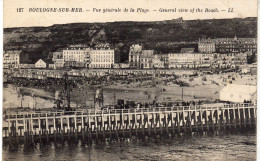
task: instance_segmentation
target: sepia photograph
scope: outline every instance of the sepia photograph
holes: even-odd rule
[[[58,1],[46,0],[3,0],[3,31],[2,85],[2,161],[39,160],[98,160],[102,161],[129,160],[222,160],[232,161],[257,160],[257,22],[257,0],[195,0],[191,1],[163,0],[122,0],[95,0],[62,0]]]

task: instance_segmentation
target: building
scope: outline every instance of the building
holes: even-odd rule
[[[154,56],[153,58],[153,55],[154,51],[152,50],[142,50],[142,54],[140,56],[140,65],[142,69],[148,69],[153,68],[152,64]]]
[[[69,67],[89,67],[90,61],[90,48],[86,45],[70,45],[70,46],[64,49],[63,48],[62,54],[63,52],[63,59],[66,67],[67,64],[68,66]],[[58,56],[58,53],[57,54]]]
[[[253,52],[257,52],[257,39],[255,38],[239,38],[235,36],[234,38],[226,38],[208,39],[199,39],[198,46],[198,50],[199,52],[210,53],[216,52],[219,53],[235,53]]]
[[[238,52],[244,52],[242,53],[246,52],[250,52],[255,53],[257,52],[257,38],[238,38],[238,42],[236,43],[239,43],[239,47],[240,51]]]
[[[51,58],[54,63],[57,59],[60,60],[58,59],[63,59],[63,51],[61,50],[57,50],[57,51],[52,53],[52,58]]]
[[[39,59],[35,64],[35,68],[54,68],[54,64],[52,60],[48,59]]]
[[[215,39],[201,39],[203,40],[199,40],[198,45],[198,51],[202,53],[212,53],[216,52],[216,43]]]
[[[83,67],[92,68],[112,68],[114,63],[116,62],[120,62],[120,53],[119,51],[115,52],[109,45],[110,44],[99,44],[92,48],[91,48],[86,45],[71,45],[68,47],[64,49],[60,49],[55,52],[52,53],[52,60],[54,63],[54,68],[56,69],[65,67],[66,68],[85,68]]]
[[[57,50],[57,51],[52,53],[52,60],[54,63],[54,69],[58,69],[63,68],[65,63],[64,60],[63,55],[63,51],[61,50]]]
[[[193,68],[204,67],[209,67],[212,62],[214,58],[214,54],[195,53],[170,53],[169,55],[168,53],[169,64],[169,68]]]
[[[64,60],[65,59],[56,59],[54,63],[54,69],[58,69],[63,68],[65,63]]]
[[[256,86],[248,85],[232,84],[228,84],[227,86],[223,88],[220,92],[220,100],[224,101],[235,102],[243,103],[245,100],[248,101],[252,101],[254,104],[256,101],[257,88]]]
[[[184,22],[183,17],[180,17],[178,18],[170,20],[158,21],[157,20],[157,24],[178,24],[183,25],[185,21]]]
[[[220,68],[237,68],[241,65],[243,65],[247,63],[247,54],[246,52],[244,53],[232,53],[228,54],[208,53],[172,53],[168,54],[169,59],[168,57],[169,68],[180,68],[178,69],[185,68],[201,68],[205,67]]]
[[[168,69],[169,67],[169,55],[167,54],[160,54],[160,56],[164,63],[165,68]]]
[[[90,59],[90,63],[89,67],[92,68],[113,68],[113,66],[115,62],[115,54],[113,48],[112,50],[108,44],[101,44],[96,46],[91,50]]]
[[[45,61],[41,59],[39,59],[35,64],[35,68],[47,68],[47,65]]]
[[[9,51],[4,51],[3,58],[3,68],[20,68],[21,64],[31,64],[32,62],[30,58],[30,57],[29,53],[27,53],[21,50],[11,50]]]
[[[233,38],[222,38],[216,39],[216,52],[221,53],[233,53],[246,52],[250,51],[252,52],[256,52],[257,50],[257,39],[255,38],[237,38],[236,36]]]
[[[155,54],[153,60],[152,59],[153,68],[157,69],[160,68],[165,68],[165,64],[164,55],[166,54]]]
[[[200,58],[195,56],[198,54],[182,53],[170,53],[169,56],[169,68],[194,68],[195,61],[198,61],[199,59]]]
[[[181,48],[180,54],[181,53],[194,53],[195,49],[196,48]]]
[[[130,68],[140,68],[141,66],[140,61],[140,57],[142,53],[142,46],[138,44],[134,44],[130,46],[129,55],[129,64]]]
[[[240,66],[241,65],[247,64],[247,53],[238,53],[222,54],[216,54],[215,52],[214,57],[214,59],[212,63],[212,66],[218,68],[235,68]]]

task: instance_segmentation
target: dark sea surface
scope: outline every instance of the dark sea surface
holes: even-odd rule
[[[256,160],[256,134],[242,134],[236,135],[230,134],[228,135],[208,136],[206,135],[202,136],[178,137],[167,139],[150,139],[146,140],[134,139],[129,139],[119,142],[115,141],[102,143],[94,143],[90,145],[84,144],[79,141],[76,143],[71,143],[57,144],[51,143],[47,145],[43,145],[37,144],[33,146],[25,147],[24,145],[20,145],[13,147],[7,146],[3,146],[3,160],[31,161],[36,160],[90,160],[109,160],[113,161],[118,160],[208,160],[228,160],[226,161],[235,160],[239,160],[243,161],[250,160]]]

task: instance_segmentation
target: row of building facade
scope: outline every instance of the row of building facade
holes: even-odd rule
[[[4,68],[54,68],[54,69],[75,67],[82,68],[129,68],[142,69],[185,68],[213,67],[216,68],[233,68],[247,63],[247,57],[256,51],[256,38],[236,38],[200,39],[198,45],[199,53],[195,53],[193,48],[183,48],[180,53],[155,54],[154,50],[145,50],[141,44],[132,44],[129,49],[129,59],[128,63],[120,63],[120,53],[115,51],[109,44],[99,44],[92,48],[86,45],[71,45],[66,48],[60,49],[49,54],[48,58],[39,58],[36,62],[32,62],[29,54],[21,50],[7,51],[4,52]]]
[[[129,56],[129,63],[115,63],[114,54],[113,50],[93,50],[89,56],[89,52],[85,55],[80,52],[69,52],[66,50],[61,52],[53,52],[53,59],[39,59],[34,63],[28,63],[31,61],[24,55],[29,55],[21,51],[16,51],[8,52],[4,54],[4,68],[51,68],[56,69],[74,66],[72,67],[93,68],[123,68],[146,69],[154,69],[175,68],[179,69],[186,68],[198,68],[202,67],[225,68],[234,68],[241,65],[247,64],[247,58],[251,53],[246,52],[244,53],[232,53],[228,54],[210,53],[180,53],[158,54],[154,54],[153,50],[142,50],[139,55]],[[67,53],[63,55],[63,52]]]
[[[129,56],[129,67],[132,68],[146,69],[157,68],[198,68],[202,67],[225,68],[234,68],[240,65],[247,64],[247,57],[252,54],[252,52],[248,52],[230,53],[226,54],[216,53],[205,53],[201,52],[199,53],[189,52],[193,50],[181,50],[184,51],[180,53],[158,54],[154,54],[154,50],[142,50],[142,46],[138,44],[135,44],[130,47]]]
[[[256,52],[257,50],[257,39],[255,38],[239,38],[235,36],[234,38],[225,38],[209,39],[211,38],[205,39],[199,39],[198,46],[198,51],[204,53],[231,53],[250,52]]]
[[[97,68],[112,68],[114,64],[119,62],[120,58],[119,53],[115,53],[114,49],[110,48],[109,44],[100,44],[102,45],[97,45],[93,48],[91,48],[86,45],[70,45],[69,47],[56,52],[53,52],[52,59],[55,64],[56,68],[71,67],[76,67]]]
[[[91,48],[86,45],[70,45],[69,47],[52,52],[47,58],[39,58],[36,62],[32,62],[29,54],[21,50],[17,50],[7,51],[4,52],[4,68],[55,68],[55,69],[67,67],[71,67],[94,68],[112,68],[114,64],[119,62],[120,56],[116,55],[114,49],[110,49],[109,44],[103,44],[101,45],[96,45],[95,48]]]

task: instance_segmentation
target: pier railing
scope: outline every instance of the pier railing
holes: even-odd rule
[[[93,115],[106,114],[110,113],[111,114],[132,113],[149,112],[147,113],[156,112],[161,112],[182,111],[187,111],[192,110],[192,111],[196,110],[205,109],[209,110],[214,109],[226,109],[241,108],[239,109],[246,108],[256,106],[256,104],[250,103],[236,103],[238,104],[233,104],[213,105],[206,105],[186,106],[182,106],[162,107],[142,108],[119,109],[108,109],[104,110],[90,109],[83,109],[75,111],[66,111],[62,110],[52,111],[47,111],[43,110],[30,112],[15,112],[8,114],[4,115],[6,119],[12,119],[26,117],[37,117],[41,116],[48,117],[58,116],[67,115]]]
[[[3,138],[16,139],[22,138],[26,140],[30,139],[31,140],[40,140],[44,138],[55,138],[69,139],[72,137],[87,139],[97,138],[101,137],[103,138],[115,136],[117,137],[122,136],[122,137],[136,135],[160,135],[167,134],[174,135],[182,133],[186,133],[210,131],[215,131],[239,129],[255,128],[256,122],[256,105],[252,104],[225,104],[221,105],[188,106],[166,107],[151,108],[129,109],[90,110],[70,111],[58,111],[54,112],[46,111],[41,111],[29,113],[19,113],[6,115],[6,120],[3,121]]]

